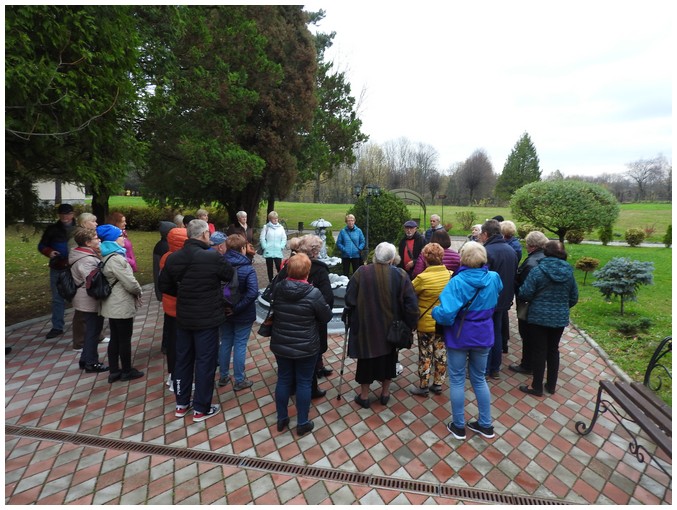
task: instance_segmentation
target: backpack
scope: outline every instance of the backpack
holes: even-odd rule
[[[71,271],[72,265],[68,265],[65,270],[62,271],[58,274],[56,282],[57,292],[63,299],[69,302],[75,297],[77,290],[86,283],[76,284]]]
[[[234,269],[232,279],[228,282],[223,284],[223,304],[228,308],[232,308],[240,301],[241,297],[239,289],[239,282],[236,268],[232,268]]]
[[[99,300],[103,300],[109,297],[112,291],[112,287],[117,283],[117,279],[111,286],[103,273],[103,269],[112,256],[110,256],[105,260],[98,263],[97,267],[90,272],[85,281],[85,285],[87,294],[92,297]]]
[[[78,285],[76,284],[71,271],[71,266],[69,265],[66,269],[60,272],[57,277],[56,286],[58,294],[65,300],[69,302],[74,298],[77,292],[78,288],[82,286],[83,284]]]

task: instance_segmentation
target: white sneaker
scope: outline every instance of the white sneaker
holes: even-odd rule
[[[167,387],[168,385],[168,389],[170,392],[174,392],[173,383],[171,374],[169,374],[166,383]]]
[[[399,376],[403,371],[403,365],[398,362],[397,364],[396,362],[396,375]]]
[[[76,353],[82,353],[83,349],[81,348],[79,349],[73,349],[73,352]]]
[[[99,342],[102,343],[109,343],[110,341],[110,337],[105,337]]]

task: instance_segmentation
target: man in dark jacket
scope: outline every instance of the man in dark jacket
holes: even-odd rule
[[[517,255],[513,249],[504,239],[501,233],[500,224],[497,220],[488,220],[483,224],[480,239],[487,252],[489,269],[496,272],[500,275],[503,285],[503,289],[499,295],[498,302],[493,314],[494,330],[494,344],[491,351],[487,367],[487,375],[493,379],[500,379],[500,372],[503,348],[502,335],[503,315],[507,314],[512,305],[514,293],[514,281],[518,265]]]
[[[69,204],[60,204],[57,210],[59,220],[46,228],[37,247],[39,252],[49,258],[50,278],[50,284],[52,299],[52,327],[46,336],[47,340],[63,334],[64,326],[65,302],[58,292],[56,286],[58,276],[68,267],[68,241],[75,224],[73,207]]]
[[[413,279],[413,271],[417,260],[421,251],[426,243],[424,238],[417,230],[418,226],[416,222],[412,220],[408,220],[404,225],[405,236],[399,243],[398,251],[400,258],[399,266],[405,270],[411,279]]]
[[[160,270],[160,260],[162,257],[169,249],[167,238],[168,233],[171,229],[176,228],[176,224],[168,221],[160,221],[159,229],[161,238],[154,247],[153,252],[153,266],[154,288],[157,300],[162,301],[162,294],[159,289],[158,285],[158,281]]]
[[[175,393],[177,402],[175,416],[181,418],[186,416],[191,405],[191,386],[195,378],[195,393],[192,404],[194,409],[193,422],[199,422],[218,413],[219,406],[211,404],[214,387],[214,378],[219,345],[219,327],[225,319],[221,282],[229,282],[233,275],[233,268],[220,254],[210,248],[210,236],[208,224],[202,220],[192,220],[187,227],[188,238],[183,248],[169,255],[164,268],[160,273],[159,284],[161,292],[177,297],[176,363],[173,374]]]
[[[525,305],[525,302],[519,299],[518,294],[519,289],[526,279],[531,269],[537,266],[541,259],[545,257],[543,250],[548,239],[541,231],[532,231],[525,237],[526,247],[528,255],[524,262],[519,267],[515,279],[515,293],[517,309]],[[522,358],[520,364],[510,364],[509,369],[518,373],[531,374],[533,370],[532,349],[532,340],[528,334],[529,332],[527,321],[518,319],[518,327],[519,333],[522,339]]]

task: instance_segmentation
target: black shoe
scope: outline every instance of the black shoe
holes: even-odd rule
[[[316,374],[318,378],[327,377],[333,373],[333,369],[329,368],[330,367],[323,366],[321,369],[317,370]]]
[[[79,368],[82,370],[84,370],[86,366],[86,363],[84,361],[80,360],[79,363]]]
[[[519,387],[520,391],[521,391],[528,394],[539,397],[543,396],[543,391],[539,392],[534,389],[529,387],[526,385],[520,385]]]
[[[124,372],[121,373],[120,380],[123,381],[127,381],[139,378],[144,376],[144,372],[138,370],[134,368],[131,368],[130,371]]]
[[[297,435],[301,436],[313,430],[314,426],[314,425],[313,421],[308,421],[306,424],[297,426]]]
[[[63,330],[60,330],[52,328],[47,334],[45,338],[50,339],[63,335]]]
[[[441,395],[442,393],[442,387],[443,386],[434,384],[429,387],[429,389],[430,391],[437,395]]]
[[[354,401],[363,408],[365,409],[369,409],[370,408],[370,404],[369,399],[364,400],[359,396],[361,395],[356,395]]]
[[[507,368],[512,371],[523,374],[530,375],[533,373],[532,370],[524,368],[521,364],[512,364]]]
[[[381,395],[379,398],[380,403],[385,406],[389,402],[390,396],[391,395]]]
[[[7,355],[11,353],[12,349],[12,347],[6,347],[5,350],[5,354]]]
[[[315,399],[324,397],[326,394],[326,390],[318,389],[320,388],[315,388],[311,393],[311,399]]]
[[[101,363],[94,363],[96,364],[87,365],[86,364],[84,369],[86,373],[99,373],[104,372],[109,370],[109,367],[104,365]]]
[[[110,372],[109,376],[108,377],[108,383],[111,384],[119,380],[120,380],[121,376],[122,373],[118,371],[119,372]]]
[[[546,384],[544,387],[545,388],[545,392],[549,394],[555,394],[556,392],[555,388],[551,387]]]
[[[284,429],[288,427],[289,423],[289,418],[286,418],[282,420],[277,422],[277,430],[278,432],[282,432]]]

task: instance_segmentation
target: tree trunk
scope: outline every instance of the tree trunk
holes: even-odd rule
[[[108,216],[109,210],[108,202],[110,197],[110,192],[98,192],[95,190],[93,190],[92,195],[92,213],[97,217],[97,221],[100,226],[105,223]]]
[[[62,203],[62,187],[61,180],[59,179],[55,179],[54,183],[55,187],[54,204],[56,206]]]

